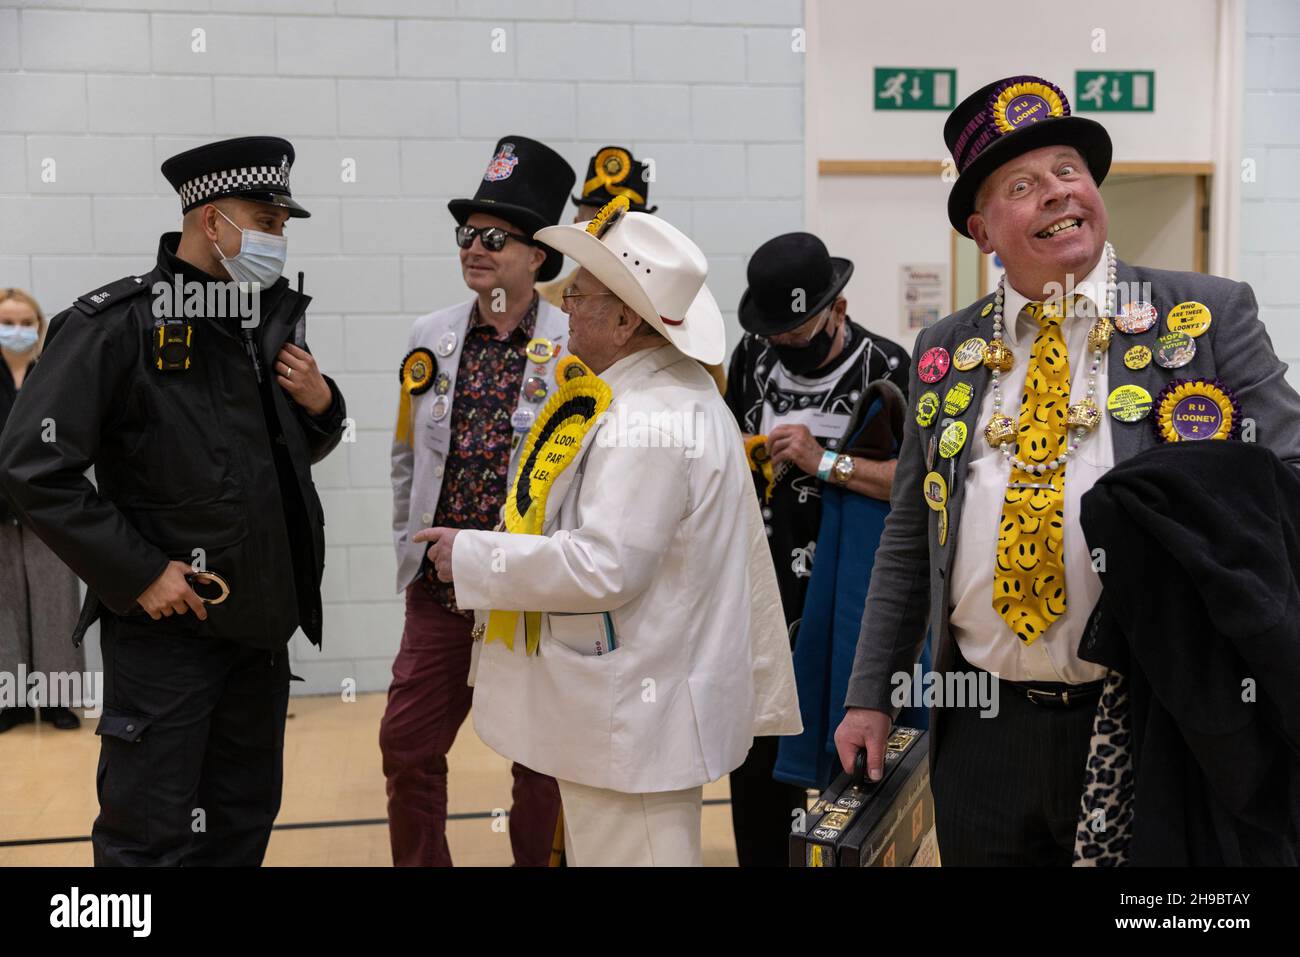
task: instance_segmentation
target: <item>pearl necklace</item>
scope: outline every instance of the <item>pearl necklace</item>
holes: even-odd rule
[[[1001,449],[1005,463],[1023,472],[1040,476],[1062,467],[1100,420],[1101,413],[1095,402],[1097,378],[1103,355],[1110,343],[1116,304],[1116,259],[1112,245],[1108,242],[1105,247],[1107,267],[1106,300],[1103,313],[1090,329],[1087,340],[1093,354],[1088,379],[1087,395],[1083,401],[1069,406],[1067,428],[1074,427],[1073,436],[1058,456],[1045,463],[1026,463],[1013,452],[1016,425],[1003,411],[1000,374],[1010,370],[1013,363],[1012,355],[1003,342],[1003,310],[1006,276],[1002,274],[995,296],[992,340],[985,351],[984,364],[992,370],[993,412],[985,429],[985,437],[991,446]]]

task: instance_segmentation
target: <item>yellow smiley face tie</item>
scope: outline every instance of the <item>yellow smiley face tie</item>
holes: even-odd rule
[[[1040,475],[1026,472],[1013,466],[1005,494],[999,531],[992,602],[995,610],[1022,642],[1032,643],[1066,612],[1066,595],[1063,548],[1065,463]],[[1027,371],[1018,426],[1018,459],[1027,464],[1048,463],[1059,458],[1068,443],[1067,417],[1069,404],[1070,372],[1060,304],[1029,303],[1024,311],[1039,325]]]

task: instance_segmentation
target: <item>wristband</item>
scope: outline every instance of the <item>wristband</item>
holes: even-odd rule
[[[838,455],[836,452],[828,450],[823,453],[815,476],[822,481],[829,481],[831,471]]]

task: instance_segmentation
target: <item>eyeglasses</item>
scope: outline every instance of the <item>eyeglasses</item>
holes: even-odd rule
[[[789,330],[785,332],[761,337],[767,341],[789,346],[800,347],[808,345],[822,331],[830,317],[832,310],[828,309],[823,311],[820,318],[813,330],[804,336],[795,335],[796,330]]]
[[[584,294],[573,291],[573,287],[569,287],[562,292],[561,296],[563,304],[562,309],[565,312],[571,314],[578,305],[578,300],[590,297],[610,296],[615,295],[611,292],[590,293]]]
[[[455,233],[457,245],[463,249],[470,249],[477,235],[486,249],[493,252],[499,252],[509,238],[530,245],[536,245],[532,239],[521,234],[512,233],[498,227],[478,227],[463,225],[457,228]]]

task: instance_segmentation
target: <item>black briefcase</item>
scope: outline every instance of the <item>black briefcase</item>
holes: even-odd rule
[[[888,738],[882,780],[874,783],[865,778],[865,752],[858,753],[854,774],[840,774],[807,813],[803,828],[796,820],[790,839],[790,865],[794,867],[834,867],[909,866],[919,854],[930,864],[933,854],[934,807],[930,787],[927,731],[896,726]]]

